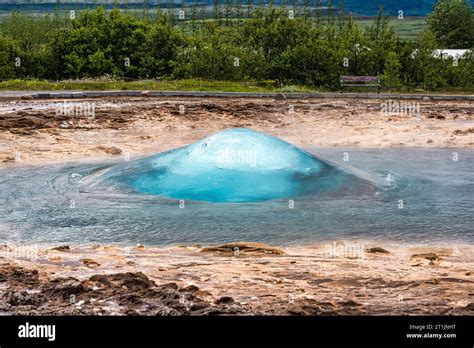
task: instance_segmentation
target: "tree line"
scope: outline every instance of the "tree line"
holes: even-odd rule
[[[436,48],[472,48],[474,44],[474,21],[470,2],[465,0],[440,0],[428,20],[429,28],[412,41],[403,40],[393,31],[381,10],[370,27],[361,27],[341,10],[335,10],[333,14],[313,17],[304,11],[293,12],[294,7],[280,8],[270,6],[255,8],[247,19],[224,17],[188,20],[182,26],[175,23],[181,19],[161,10],[154,16],[135,16],[116,9],[107,12],[104,8],[83,11],[74,18],[59,15],[31,18],[20,13],[13,14],[0,23],[0,79],[27,78],[54,80],[92,78],[104,76],[133,79],[168,79],[199,78],[235,81],[274,81],[281,86],[294,84],[337,89],[340,75],[380,75],[386,88],[436,90],[448,88],[473,88],[474,60],[471,55],[460,59],[436,57],[433,53]]]

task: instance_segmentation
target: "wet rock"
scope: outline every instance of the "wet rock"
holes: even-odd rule
[[[119,300],[119,304],[124,305],[139,305],[143,303],[143,302],[140,296],[135,294],[129,294],[122,296]]]
[[[374,247],[372,248],[366,249],[366,252],[369,253],[373,253],[378,254],[376,253],[383,254],[389,254],[390,252],[380,247]]]
[[[4,245],[0,245],[0,251],[5,252],[11,252],[13,249],[7,245],[5,243]]]
[[[178,286],[176,283],[169,283],[161,285],[160,284],[160,288],[163,289],[178,290],[179,287]]]
[[[339,302],[340,305],[350,307],[354,307],[361,306],[363,305],[352,300],[347,301]]]
[[[194,285],[190,285],[186,287],[181,290],[183,292],[187,292],[194,293],[200,289],[196,286]]]
[[[411,259],[424,259],[428,260],[432,262],[440,259],[438,255],[436,253],[432,252],[430,253],[423,253],[411,255]]]
[[[112,155],[119,155],[123,152],[122,151],[120,148],[113,146],[108,147],[106,146],[101,145],[94,148],[96,150],[104,152],[107,154]]]
[[[62,252],[66,251],[70,251],[70,247],[67,245],[63,245],[59,246],[51,248],[51,250],[60,251]]]
[[[440,281],[438,278],[432,278],[425,281],[426,284],[437,285],[441,282]]]
[[[470,311],[474,311],[474,302],[472,302],[466,306],[465,309]]]
[[[98,283],[101,287],[105,287],[112,291],[117,291],[117,289],[121,289],[125,290],[134,291],[148,289],[156,285],[156,284],[142,273],[140,272],[134,273],[128,272],[126,273],[121,273],[109,275],[95,275],[89,278],[89,283]]]
[[[219,254],[230,255],[230,254],[239,255],[243,254],[258,255],[282,255],[284,254],[283,250],[277,248],[266,244],[253,242],[237,242],[233,243],[226,243],[221,245],[215,246],[206,247],[200,250],[203,252],[215,252]]]
[[[470,129],[462,130],[457,129],[453,131],[453,134],[456,135],[466,135],[470,133],[474,133],[474,128],[468,128]]]
[[[39,306],[44,303],[46,299],[43,295],[39,294],[32,294],[25,291],[11,291],[11,290],[4,293],[3,300],[7,303],[13,306],[25,306],[23,305]]]
[[[229,296],[221,296],[216,302],[216,304],[228,304],[226,305],[233,304],[235,302],[233,298]]]
[[[327,302],[320,302],[314,299],[297,299],[292,303],[288,304],[281,308],[276,308],[278,314],[303,315],[328,315],[343,314],[347,314],[347,311],[354,311],[349,306],[345,313],[341,312],[343,311],[336,312],[337,308],[334,304]]]
[[[91,268],[95,268],[100,266],[100,263],[92,259],[87,259],[87,258],[85,259],[80,259],[80,263],[81,262],[87,267]]]
[[[155,282],[151,280],[141,272],[136,273],[132,273],[128,272],[130,273],[112,275],[110,278],[112,282],[120,282],[121,286],[125,285],[129,289],[133,291],[139,290],[148,289],[155,286]]]
[[[0,267],[0,282],[7,281],[24,284],[25,285],[34,285],[38,283],[39,279],[38,280],[39,275],[37,270],[31,270],[25,269],[21,267],[11,266],[7,266],[3,267]]]
[[[473,281],[465,279],[452,277],[444,277],[439,279],[440,281],[452,283],[473,283]]]
[[[308,284],[315,286],[319,286],[318,285],[334,281],[334,279],[330,278],[320,278],[322,279],[311,280],[313,279],[307,280]]]
[[[112,285],[112,283],[108,278],[106,275],[94,275],[89,278],[89,282],[91,282],[95,284],[93,285],[98,285],[97,283],[104,286],[108,286]]]
[[[4,162],[15,162],[16,158],[15,160],[15,157],[11,156],[7,156],[1,161]]]
[[[361,283],[359,279],[348,278],[346,279],[343,278],[343,279],[336,280],[332,282],[328,283],[328,285],[339,287],[362,287],[363,284]]]
[[[127,316],[137,316],[141,314],[136,311],[137,310],[130,309],[128,309],[124,314]]]
[[[90,291],[87,287],[77,279],[72,277],[67,278],[58,278],[50,281],[44,284],[41,288],[41,293],[49,298],[54,298],[69,299],[72,295],[76,295],[84,293]]]

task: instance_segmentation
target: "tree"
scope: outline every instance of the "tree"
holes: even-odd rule
[[[0,36],[0,79],[6,79],[15,77],[15,70],[14,66],[15,61],[14,60],[16,55],[17,49],[15,46],[13,41],[7,37]]]
[[[386,59],[383,73],[381,76],[384,86],[391,88],[395,88],[400,87],[400,73],[401,65],[395,52],[389,52]]]
[[[469,0],[439,0],[434,7],[433,12],[429,15],[428,20],[429,29],[435,34],[438,43],[442,45],[446,48],[466,49],[474,47],[474,16],[472,7]]]
[[[446,61],[442,59],[435,57],[433,53],[436,47],[436,40],[434,35],[431,31],[427,30],[418,36],[415,42],[407,44],[403,51],[402,67],[401,71],[405,75],[404,79],[408,85],[415,87],[420,85],[426,90],[434,90],[446,87],[447,83],[444,77],[443,69],[445,68]]]

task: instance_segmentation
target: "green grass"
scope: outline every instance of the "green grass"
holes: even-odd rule
[[[87,80],[71,80],[54,82],[38,80],[9,80],[0,82],[0,90],[21,91],[32,91],[49,90],[53,91],[66,90],[141,90],[168,91],[198,91],[221,92],[301,92],[320,91],[302,86],[289,86],[279,87],[274,81],[254,82],[246,82],[216,81],[195,79],[175,80],[146,80],[128,81],[112,79],[91,79]]]
[[[114,79],[104,79],[75,80],[59,81],[55,82],[38,80],[14,80],[0,81],[0,91],[93,91],[116,90],[151,91],[195,91],[218,92],[254,92],[258,93],[273,92],[291,93],[292,92],[334,92],[336,91],[323,88],[312,88],[305,86],[301,86],[291,85],[279,87],[274,81],[250,82],[217,81],[194,79],[176,80],[148,80],[126,81]],[[462,94],[473,95],[473,90],[452,87],[437,91],[429,91],[430,94]],[[382,93],[397,93],[424,94],[429,92],[419,88],[415,89],[403,88],[392,90],[394,89],[382,88]],[[375,93],[374,88],[346,88],[345,92]]]
[[[395,17],[390,17],[390,22],[389,20],[388,26],[392,27],[397,34],[403,39],[412,40],[416,38],[416,36],[426,29],[427,27],[426,17],[405,17],[404,19],[400,20]],[[361,18],[359,19],[355,19],[355,22],[360,25],[365,27],[369,27],[373,24],[374,20],[373,18]]]

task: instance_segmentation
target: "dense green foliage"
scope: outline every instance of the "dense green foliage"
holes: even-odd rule
[[[89,78],[105,76],[133,79],[161,79],[198,78],[233,81],[272,81],[281,86],[292,84],[337,89],[340,75],[380,75],[386,88],[421,88],[433,90],[451,87],[468,89],[473,87],[474,62],[471,57],[454,62],[450,59],[441,59],[433,56],[433,49],[438,48],[437,37],[429,30],[414,41],[401,40],[389,26],[380,13],[371,27],[359,27],[350,17],[340,16],[310,18],[305,15],[290,17],[288,10],[271,8],[253,10],[251,17],[244,20],[228,16],[218,20],[196,20],[180,26],[176,24],[177,20],[160,12],[154,16],[137,17],[115,10],[108,12],[101,8],[83,12],[75,19],[57,16],[31,19],[21,14],[15,14],[0,23],[0,79],[19,78],[33,78],[53,80]]]
[[[446,48],[468,49],[474,47],[474,14],[469,0],[439,0],[435,6],[433,12],[428,19],[429,28],[434,33],[439,44],[443,45]]]

